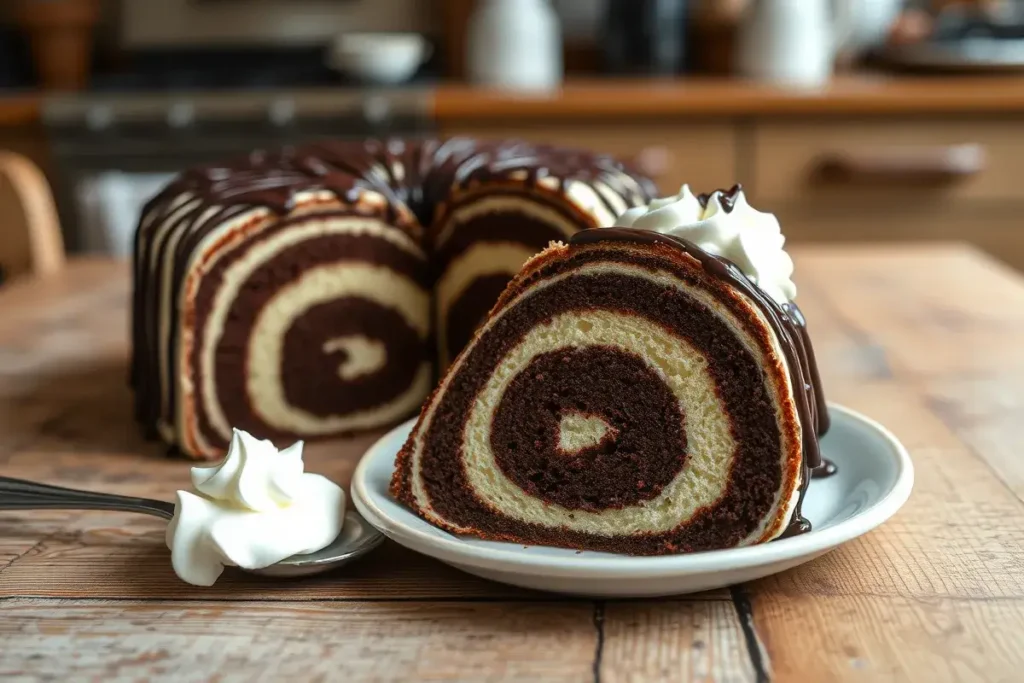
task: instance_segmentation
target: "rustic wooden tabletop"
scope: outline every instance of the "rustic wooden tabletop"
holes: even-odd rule
[[[294,680],[745,681],[1024,681],[1024,279],[965,246],[796,249],[800,303],[809,319],[830,396],[887,424],[908,445],[917,470],[916,490],[905,508],[885,526],[805,566],[732,590],[648,601],[576,601],[485,582],[388,543],[364,561],[334,575],[281,584],[231,572],[212,590],[184,586],[172,573],[159,519],[104,512],[0,512],[0,678],[64,680]],[[188,465],[141,439],[132,419],[126,377],[128,271],[122,264],[79,261],[54,280],[13,284],[0,291],[0,473],[49,483],[167,499],[188,481]],[[308,448],[309,468],[345,482],[374,435]]]

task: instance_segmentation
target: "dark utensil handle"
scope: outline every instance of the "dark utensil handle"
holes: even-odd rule
[[[164,501],[79,490],[54,486],[6,477],[0,477],[0,510],[47,509],[108,510],[142,513],[169,519],[173,517],[174,505]]]

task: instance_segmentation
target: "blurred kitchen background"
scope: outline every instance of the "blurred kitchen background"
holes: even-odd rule
[[[187,166],[270,146],[329,136],[410,136],[466,134],[489,138],[522,137],[613,152],[642,166],[670,194],[685,181],[704,191],[742,181],[756,206],[777,212],[791,241],[968,239],[1017,267],[1024,267],[1024,194],[1019,188],[1024,162],[1024,3],[1009,0],[285,0],[6,0],[0,30],[0,148],[21,155],[41,168],[54,197],[67,250],[127,255],[140,206],[170,175]],[[27,215],[24,185],[7,177],[0,192],[0,245],[12,242],[4,226]]]

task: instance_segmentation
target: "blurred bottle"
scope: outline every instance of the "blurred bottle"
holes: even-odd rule
[[[605,22],[604,43],[606,66],[611,73],[637,75],[670,75],[684,71],[686,66],[687,0],[609,0]]]
[[[467,47],[468,74],[471,81],[480,85],[520,90],[549,90],[559,87],[563,75],[562,42],[558,16],[547,0],[480,0],[470,20]]]
[[[695,5],[691,8],[690,52],[694,69],[702,73],[721,75],[731,75],[734,70],[734,57],[736,50],[736,41],[741,20],[751,0],[697,0]]]
[[[98,0],[20,0],[15,6],[17,18],[30,37],[35,67],[43,87],[47,89],[72,90],[84,88],[88,83],[95,26],[99,18],[100,6]]]

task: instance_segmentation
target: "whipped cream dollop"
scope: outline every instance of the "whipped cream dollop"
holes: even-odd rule
[[[718,191],[706,197],[698,197],[685,184],[677,195],[653,200],[648,206],[629,209],[615,222],[615,227],[629,227],[673,235],[690,241],[708,253],[725,258],[734,263],[746,276],[780,304],[790,301],[796,297],[796,287],[792,280],[793,262],[784,248],[785,239],[775,215],[758,211],[750,206],[743,191],[738,187],[728,192]]]
[[[171,551],[173,570],[183,581],[200,586],[212,586],[227,565],[250,569],[263,568],[293,555],[315,552],[331,543],[342,530],[345,512],[345,493],[339,486],[323,476],[304,472],[301,441],[280,451],[269,441],[260,440],[243,431],[234,430],[228,453],[216,466],[191,468],[193,491],[178,491],[174,516],[166,531],[166,542]]]

